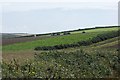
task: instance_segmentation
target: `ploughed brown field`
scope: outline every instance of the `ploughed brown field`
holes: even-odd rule
[[[38,36],[36,37],[26,37],[14,38],[2,39],[2,44],[3,46],[6,45],[17,43],[24,42],[32,41],[42,39],[48,38],[53,36]]]

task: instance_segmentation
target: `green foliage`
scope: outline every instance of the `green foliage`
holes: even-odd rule
[[[120,63],[118,62],[119,58],[117,55],[118,54],[113,54],[113,52],[109,51],[104,51],[107,53],[105,53],[100,50],[98,50],[93,53],[86,53],[86,52],[82,50],[78,50],[74,52],[65,52],[51,51],[47,52],[35,53],[35,60],[31,61],[29,61],[29,60],[24,63],[20,64],[14,59],[11,63],[7,63],[3,62],[2,65],[2,74],[3,78],[38,78],[107,78],[113,76],[113,70],[117,72],[120,66]]]

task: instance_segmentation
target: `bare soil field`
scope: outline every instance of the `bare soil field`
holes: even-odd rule
[[[36,52],[29,50],[31,51],[26,51],[12,52],[2,52],[5,54],[2,54],[2,60],[8,62],[9,62],[14,59],[20,60],[18,61],[20,62],[24,62],[24,60],[29,59],[33,59],[34,57],[34,53]]]
[[[2,44],[3,46],[6,45],[17,43],[24,42],[32,41],[36,40],[43,39],[51,37],[52,36],[40,36],[38,37],[27,37],[15,38],[6,39],[2,39]],[[0,44],[1,46],[1,42]]]

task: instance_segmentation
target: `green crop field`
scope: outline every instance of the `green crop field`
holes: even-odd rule
[[[64,44],[68,44],[75,43],[80,41],[84,41],[92,38],[99,34],[102,34],[106,32],[113,31],[117,31],[118,29],[118,27],[113,27],[115,28],[105,28],[95,29],[89,30],[85,30],[86,33],[81,33],[81,31],[79,32],[80,31],[72,32],[73,33],[69,35],[59,36],[53,37],[45,39],[32,41],[30,42],[25,42],[13,44],[9,45],[3,46],[2,50],[5,51],[13,51],[28,50],[33,50],[35,47],[40,46],[51,46]]]
[[[105,40],[98,42],[90,44],[92,45],[73,47],[60,49],[58,50],[51,50],[43,51],[45,50],[36,51],[33,49],[37,46],[52,46],[56,45],[65,44],[75,43],[81,41],[86,41],[92,38],[96,37],[94,41],[99,40],[98,34],[105,34],[109,32],[114,31],[116,32],[119,29],[116,27],[112,28],[103,28],[97,29],[85,30],[84,29],[85,33],[82,33],[82,31],[77,31],[73,32],[72,31],[70,35],[56,36],[48,38],[37,40],[29,42],[25,42],[19,43],[3,46],[3,62],[1,66],[2,68],[2,77],[5,78],[46,78],[48,79],[53,78],[57,79],[68,78],[113,78],[119,78],[120,72],[120,65],[118,51],[119,53],[118,44],[119,46],[118,41],[119,36],[110,38],[108,38],[106,37],[110,35],[103,35],[99,38],[104,39]],[[19,58],[17,57],[21,57],[21,59]],[[101,37],[105,37],[103,38],[102,38]]]
[[[98,32],[102,33],[103,32],[109,31],[118,30],[118,27],[114,27],[112,28],[101,28],[88,30],[76,31],[71,33],[73,34],[78,33],[82,33],[82,31],[89,32],[96,32],[94,33]]]

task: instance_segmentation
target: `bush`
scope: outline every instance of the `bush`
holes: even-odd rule
[[[84,30],[82,33],[86,33]]]

